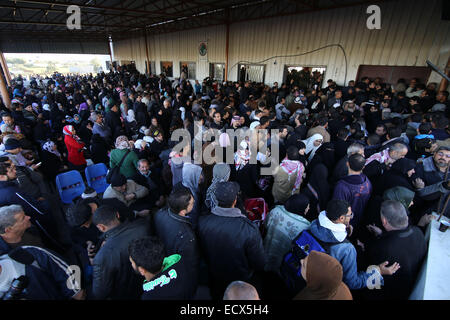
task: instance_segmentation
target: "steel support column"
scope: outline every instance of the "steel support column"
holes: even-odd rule
[[[11,86],[11,77],[3,52],[0,51],[0,63],[2,67],[4,73],[8,86]]]
[[[150,69],[150,61],[149,56],[148,43],[147,34],[147,30],[148,29],[144,28],[144,35],[146,51],[146,61],[148,74],[149,76],[151,72]]]
[[[3,76],[3,72],[0,72],[0,92],[3,102],[8,109],[12,108],[11,107],[11,102],[10,98],[9,93],[6,86],[6,82]],[[0,70],[3,71],[3,70],[4,69]]]
[[[441,80],[438,90],[438,92],[441,91],[446,91],[448,87],[449,83],[449,81],[443,77]],[[447,76],[450,76],[450,56],[449,58],[446,65],[444,72]]]

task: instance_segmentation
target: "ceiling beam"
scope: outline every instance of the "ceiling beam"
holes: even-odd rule
[[[66,23],[53,22],[31,21],[18,21],[4,20],[0,20],[0,24],[21,25],[43,25],[56,26],[67,27]],[[82,26],[86,27],[90,27],[111,28],[131,28],[134,26],[130,25],[120,25],[116,24],[112,25],[92,24],[82,24]],[[70,33],[73,33],[77,31],[75,31],[70,31]]]

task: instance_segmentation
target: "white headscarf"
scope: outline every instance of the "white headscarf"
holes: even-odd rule
[[[135,116],[134,111],[130,109],[127,113],[128,113],[127,118],[126,116],[127,122],[131,123],[131,122],[135,121]]]
[[[60,158],[61,158],[61,155],[57,149],[56,150],[54,149],[55,143],[52,141],[48,141],[43,145],[42,149],[54,154]]]
[[[321,145],[317,146],[314,145],[314,141],[318,140],[322,140],[323,142],[323,137],[322,135],[317,133],[318,134],[315,134],[309,138],[305,140],[302,140],[302,142],[304,142],[306,146],[306,149],[305,154],[310,154],[308,161],[311,161],[314,156],[316,151]]]

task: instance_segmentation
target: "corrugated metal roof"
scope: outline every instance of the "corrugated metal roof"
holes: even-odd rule
[[[86,42],[76,41],[66,42],[58,41],[60,42],[37,40],[21,40],[19,39],[14,41],[10,40],[2,41],[0,43],[0,51],[7,53],[61,53],[84,54],[109,54],[108,47],[106,40],[102,42],[91,42],[93,41]]]

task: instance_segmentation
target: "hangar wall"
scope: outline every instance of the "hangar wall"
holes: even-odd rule
[[[380,3],[381,13],[381,30],[369,30],[365,25],[369,16],[366,12],[367,5],[337,9],[231,24],[229,39],[229,80],[236,81],[238,77],[237,63],[242,60],[256,63],[273,56],[300,54],[331,44],[341,44],[345,50],[348,62],[347,76],[345,80],[345,70],[344,55],[338,47],[327,48],[311,54],[287,58],[273,58],[265,62],[265,83],[271,84],[275,81],[282,82],[284,65],[326,66],[325,79],[332,78],[339,84],[356,78],[358,67],[362,64],[371,65],[426,66],[427,59],[443,69],[450,54],[450,21],[441,21],[442,7],[442,0],[403,0]],[[209,63],[225,63],[226,26],[222,25],[212,27],[148,36],[148,45],[150,61],[154,61],[157,75],[161,72],[160,61],[173,61],[173,76],[177,78],[180,74],[179,61],[196,62],[196,79],[201,80],[209,75]],[[142,37],[114,42],[114,60],[135,60],[137,69],[141,72],[145,72],[145,39]],[[201,61],[198,51],[199,41],[208,41],[208,61]],[[437,73],[432,72],[428,82],[439,82],[441,78]]]

